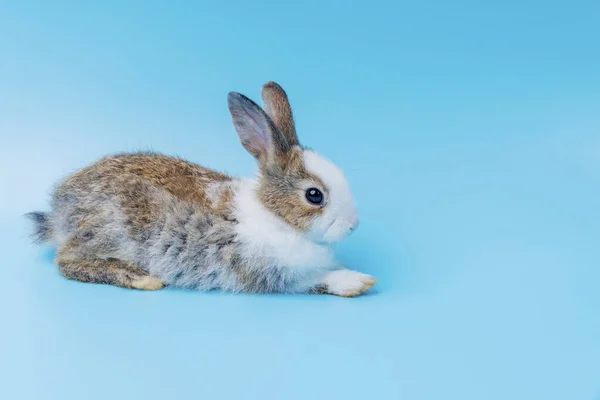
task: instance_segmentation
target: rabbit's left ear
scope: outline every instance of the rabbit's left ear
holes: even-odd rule
[[[252,154],[262,165],[267,165],[280,159],[291,149],[286,139],[266,113],[255,103],[244,95],[232,91],[228,95],[228,105],[232,118],[235,127],[241,142],[248,152]]]
[[[276,83],[271,81],[264,84],[262,88],[262,97],[265,109],[265,111],[285,137],[289,146],[295,146],[300,144],[296,133],[294,120],[290,104],[287,95],[281,86]]]

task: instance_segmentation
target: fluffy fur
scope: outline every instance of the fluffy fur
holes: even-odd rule
[[[259,168],[256,178],[234,178],[181,159],[153,153],[133,153],[108,156],[72,174],[57,186],[52,198],[50,213],[34,212],[27,215],[35,224],[34,236],[38,242],[51,242],[58,246],[56,262],[61,273],[69,279],[149,290],[159,289],[165,285],[202,290],[218,289],[235,292],[269,293],[282,292],[327,293],[343,296],[355,296],[367,290],[376,282],[373,277],[346,269],[336,261],[330,244],[343,238],[357,226],[358,219],[348,184],[339,168],[312,150],[308,150],[299,145],[287,96],[279,85],[270,82],[262,86],[266,112],[240,93],[230,93],[228,99],[231,115],[242,144],[258,160]],[[325,200],[318,206],[307,201],[304,193],[310,188],[319,188]]]

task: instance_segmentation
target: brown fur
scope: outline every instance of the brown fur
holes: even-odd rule
[[[150,276],[147,272],[135,265],[119,260],[112,258],[105,259],[99,258],[81,258],[81,248],[76,239],[71,239],[60,247],[57,252],[56,262],[62,275],[69,279],[79,280],[78,281],[113,285],[121,287],[151,290],[160,289],[163,285],[158,279]]]
[[[65,184],[70,187],[75,187],[84,182],[92,180],[99,182],[110,182],[110,186],[104,189],[110,193],[118,189],[123,200],[123,212],[131,218],[134,225],[142,229],[154,219],[154,215],[159,211],[156,205],[149,203],[147,197],[138,195],[147,187],[148,182],[154,186],[160,188],[206,212],[212,212],[216,211],[221,214],[230,211],[230,204],[232,197],[231,190],[227,188],[221,192],[217,202],[206,194],[210,185],[232,181],[229,176],[182,159],[155,153],[125,153],[106,157],[72,175]]]
[[[206,197],[206,189],[210,184],[232,180],[229,176],[176,157],[172,157],[160,154],[137,153],[112,156],[100,160],[96,166],[99,170],[113,176],[128,174],[139,176],[149,180],[152,184],[165,190],[183,200],[187,201],[207,210],[212,210],[212,202]]]
[[[261,201],[266,207],[291,225],[302,231],[306,231],[314,217],[323,213],[323,207],[310,204],[305,200],[305,190],[311,187],[317,187],[321,189],[324,195],[328,196],[327,189],[319,177],[309,173],[306,169],[302,157],[302,151],[301,147],[296,148],[286,153],[285,157],[280,158],[276,165],[264,166],[261,170],[258,195]]]
[[[233,197],[233,192],[231,188],[225,187],[219,194],[220,196],[218,201],[214,203],[214,207],[215,213],[222,215],[229,215],[231,212],[231,205]]]

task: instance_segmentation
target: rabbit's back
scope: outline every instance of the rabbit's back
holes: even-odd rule
[[[114,193],[133,181],[143,180],[155,187],[166,191],[177,198],[203,208],[212,209],[214,199],[210,196],[211,188],[216,184],[231,181],[230,177],[224,174],[201,166],[179,158],[155,153],[126,153],[104,157],[93,164],[77,171],[71,175],[57,188],[65,192],[82,191],[86,194],[92,194],[96,192]]]
[[[53,209],[54,213],[65,217],[64,228],[69,231],[83,225],[94,214],[103,215],[109,219],[114,213],[113,208],[118,208],[134,228],[143,228],[145,224],[158,218],[168,204],[180,202],[206,213],[227,213],[231,192],[227,187],[231,180],[229,176],[181,159],[153,153],[126,153],[102,158],[94,163],[73,173],[57,186],[53,196]]]

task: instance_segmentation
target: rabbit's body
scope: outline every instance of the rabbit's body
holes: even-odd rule
[[[204,290],[219,289],[239,292],[328,292],[341,295],[356,295],[375,283],[372,277],[345,269],[336,262],[331,249],[325,242],[341,237],[356,224],[354,214],[348,214],[352,220],[324,215],[323,205],[296,204],[301,182],[310,180],[326,186],[311,170],[324,170],[329,180],[329,190],[339,185],[340,199],[329,206],[352,211],[352,203],[343,197],[346,193],[345,181],[335,166],[315,153],[295,145],[280,153],[267,153],[255,143],[244,142],[243,131],[248,128],[237,120],[235,105],[230,97],[230,108],[245,147],[264,165],[256,179],[233,178],[182,159],[153,153],[132,153],[106,157],[68,176],[54,191],[51,212],[30,214],[37,223],[37,239],[54,242],[58,246],[57,263],[64,276],[77,280],[144,289],[157,289],[165,285]],[[276,161],[266,166],[266,157]],[[243,102],[241,107],[253,107]],[[313,240],[318,233],[321,240]]]

